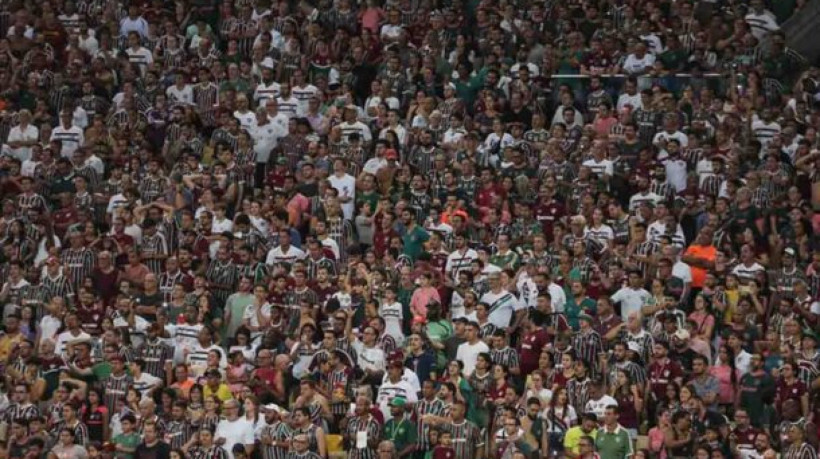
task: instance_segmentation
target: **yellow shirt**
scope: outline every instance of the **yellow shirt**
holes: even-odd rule
[[[18,333],[14,335],[3,335],[0,339],[0,362],[6,362],[8,359],[13,347],[23,341],[24,337],[22,333]]]
[[[212,390],[210,386],[206,384],[203,388],[203,394],[205,398],[209,397],[212,395],[216,395],[218,399],[222,402],[233,399],[233,396],[228,386],[224,383],[221,383],[216,391]]]
[[[567,430],[564,439],[564,449],[576,455],[580,453],[579,443],[582,437],[589,436],[595,441],[597,434],[597,428],[588,434],[583,431],[580,426],[575,426]]]

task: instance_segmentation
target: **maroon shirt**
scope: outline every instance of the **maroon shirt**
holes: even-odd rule
[[[551,242],[553,239],[553,229],[554,225],[558,220],[566,215],[566,210],[562,204],[554,200],[551,201],[551,202],[539,205],[534,212],[535,219],[540,223],[547,242]]]
[[[523,338],[519,347],[520,364],[521,375],[528,375],[538,368],[538,362],[541,352],[549,341],[549,335],[542,327],[532,332],[526,334]]]
[[[662,363],[658,361],[653,362],[649,367],[649,381],[653,392],[659,401],[665,399],[666,395],[667,386],[677,378],[684,376],[680,364],[668,358],[666,363]]]

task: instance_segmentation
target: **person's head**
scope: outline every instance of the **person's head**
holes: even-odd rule
[[[585,435],[581,437],[578,443],[580,457],[587,457],[595,452],[595,439],[589,435]]]
[[[452,419],[457,422],[459,422],[463,420],[466,413],[466,406],[464,401],[460,400],[455,400],[453,403],[451,412],[452,414]]]
[[[392,459],[395,455],[396,451],[393,442],[388,440],[383,440],[385,441],[380,442],[378,446],[378,459]]]
[[[238,418],[240,414],[240,405],[239,401],[232,399],[224,402],[223,405],[224,412],[227,419],[232,421]]]
[[[369,398],[364,396],[357,396],[355,403],[355,411],[356,415],[361,416],[365,416],[369,414],[370,410],[371,403]]]
[[[584,432],[588,434],[592,432],[597,428],[598,422],[597,416],[593,413],[589,412],[585,413],[581,416],[581,428]]]
[[[74,444],[75,434],[74,430],[68,427],[60,429],[58,436],[59,443],[63,446],[69,446]]]
[[[605,408],[604,419],[604,424],[608,426],[614,426],[618,424],[619,414],[619,409],[618,405],[610,405]]]
[[[705,375],[709,368],[707,360],[704,356],[700,355],[695,355],[692,360],[692,370],[694,375],[697,376]]]

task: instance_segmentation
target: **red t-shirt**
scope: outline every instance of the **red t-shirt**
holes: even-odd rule
[[[788,384],[782,379],[777,381],[776,392],[776,398],[778,411],[782,409],[782,404],[787,400],[791,399],[796,401],[799,403],[801,398],[807,391],[805,384],[797,378],[792,384]]]
[[[538,368],[538,362],[541,353],[545,346],[549,341],[549,336],[545,329],[539,329],[534,332],[526,334],[523,338],[519,347],[520,363],[520,368],[522,375],[527,375],[534,371]]]
[[[653,362],[649,368],[649,378],[651,389],[659,400],[665,399],[667,386],[677,378],[684,376],[679,364],[673,360],[669,360],[665,363],[661,363],[657,361]]]

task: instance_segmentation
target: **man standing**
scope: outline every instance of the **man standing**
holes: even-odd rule
[[[356,400],[355,407],[355,416],[349,420],[345,433],[349,446],[348,459],[375,459],[377,455],[376,450],[381,437],[380,432],[380,426],[378,422],[371,413],[370,399],[360,395]]]
[[[764,369],[764,360],[762,355],[755,353],[750,360],[750,368],[749,372],[743,375],[740,380],[739,397],[739,407],[746,412],[751,420],[751,424],[757,427],[763,426],[765,420],[766,406],[772,402],[775,392],[775,381]]]
[[[452,406],[452,420],[449,424],[445,424],[444,429],[452,435],[452,441],[455,452],[455,459],[483,459],[484,455],[484,443],[478,427],[471,422],[465,419],[466,409],[465,401],[455,400]]]
[[[406,399],[402,397],[395,397],[389,402],[392,419],[386,422],[382,438],[393,443],[396,453],[396,457],[401,458],[409,457],[416,450],[417,433],[416,429],[412,422],[408,420],[405,413]]]
[[[642,287],[643,283],[643,277],[640,270],[633,270],[628,274],[629,281],[629,285],[620,289],[613,294],[611,298],[613,303],[620,304],[620,310],[622,319],[626,321],[630,312],[639,312],[646,301],[652,295]]]
[[[417,400],[416,391],[409,382],[402,379],[404,367],[401,361],[397,360],[393,360],[388,364],[387,377],[382,383],[379,389],[377,397],[377,402],[385,420],[390,420],[395,411],[394,406],[394,402],[399,399],[406,403],[409,401],[411,404]],[[403,449],[397,446],[396,450],[400,452]]]
[[[604,423],[602,428],[598,430],[595,440],[596,447],[601,459],[626,459],[631,457],[633,453],[632,442],[629,434],[625,428],[618,423],[619,414],[617,404],[606,407],[604,418]]]
[[[229,459],[234,459],[233,450],[234,445],[240,444],[243,445],[247,454],[251,454],[254,447],[254,432],[252,424],[243,417],[239,417],[239,412],[240,406],[238,401],[232,399],[224,402],[223,406],[225,414],[225,419],[221,420],[218,424],[214,435],[216,439],[215,443],[223,447],[228,453]]]
[[[460,344],[456,353],[456,360],[462,362],[464,375],[468,376],[473,373],[478,355],[482,353],[486,353],[490,352],[489,348],[485,342],[479,339],[479,325],[474,322],[469,322],[465,328],[467,338],[467,342]]]

